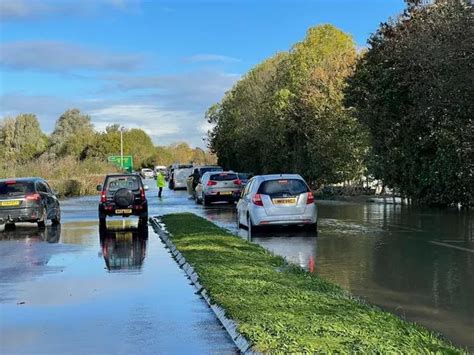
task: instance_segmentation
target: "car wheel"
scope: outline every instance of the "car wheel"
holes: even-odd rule
[[[313,223],[315,224],[310,224],[305,226],[305,229],[310,232],[313,232],[317,234],[318,233],[317,228],[317,223]]]
[[[240,223],[241,219],[240,212],[237,211],[237,225],[240,230],[243,226],[241,222]]]
[[[210,203],[209,198],[207,196],[203,195],[202,200],[204,206],[208,206]]]
[[[253,228],[254,227],[252,223],[252,221],[250,216],[248,213],[247,218],[247,222],[248,234],[250,238],[252,236]]]

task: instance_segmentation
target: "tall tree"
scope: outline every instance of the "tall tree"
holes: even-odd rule
[[[440,1],[433,5],[423,6],[410,6],[398,20],[383,24],[369,40],[369,49],[358,64],[354,75],[350,78],[347,93],[347,104],[355,108],[358,119],[370,129],[372,144],[371,169],[375,176],[382,179],[389,185],[399,188],[402,193],[422,203],[445,205],[453,203],[473,204],[474,170],[473,143],[474,139],[472,87],[474,30],[472,6],[462,1]]]

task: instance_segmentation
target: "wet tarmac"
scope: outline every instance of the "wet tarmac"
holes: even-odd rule
[[[198,297],[152,230],[145,232],[136,228],[136,220],[115,219],[108,222],[108,230],[100,232],[97,221],[97,196],[62,201],[63,223],[59,230],[49,226],[43,233],[32,227],[20,226],[12,231],[0,232],[0,353],[7,354],[104,353],[234,353],[235,349],[230,339],[202,300]],[[442,333],[456,344],[474,350],[474,216],[465,211],[410,208],[406,206],[372,203],[355,203],[319,201],[319,222],[318,235],[296,229],[276,229],[256,232],[251,237],[246,230],[237,228],[234,207],[229,205],[197,206],[184,191],[164,191],[163,199],[157,200],[155,188],[147,193],[150,206],[150,216],[178,212],[193,212],[206,218],[242,237],[253,241],[299,265],[337,283],[357,295],[383,308]]]

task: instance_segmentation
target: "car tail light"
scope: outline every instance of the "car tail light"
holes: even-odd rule
[[[142,200],[145,200],[145,192],[143,188],[140,188],[140,196]]]
[[[25,196],[26,198],[26,200],[30,200],[39,201],[41,198],[40,194],[36,193],[32,193],[34,194],[29,194]]]
[[[307,204],[311,204],[314,203],[314,196],[312,192],[311,191],[307,193]]]
[[[6,185],[12,185],[16,184],[16,180],[7,180],[6,183]]]
[[[207,182],[207,186],[213,186],[217,185],[217,182],[215,181],[210,180]]]
[[[260,194],[257,194],[253,196],[252,201],[254,205],[259,206],[263,206],[263,202],[262,198]]]
[[[240,185],[239,186],[242,184],[240,179],[237,179],[232,182],[236,185]]]
[[[107,195],[106,197],[107,192],[105,189],[103,192],[102,190],[101,197],[101,202],[103,203],[107,202]]]

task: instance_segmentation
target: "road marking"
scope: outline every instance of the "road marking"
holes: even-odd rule
[[[474,250],[458,246],[452,245],[445,243],[433,241],[430,241],[430,243],[438,245],[443,246],[460,250],[469,252],[474,253]]]

